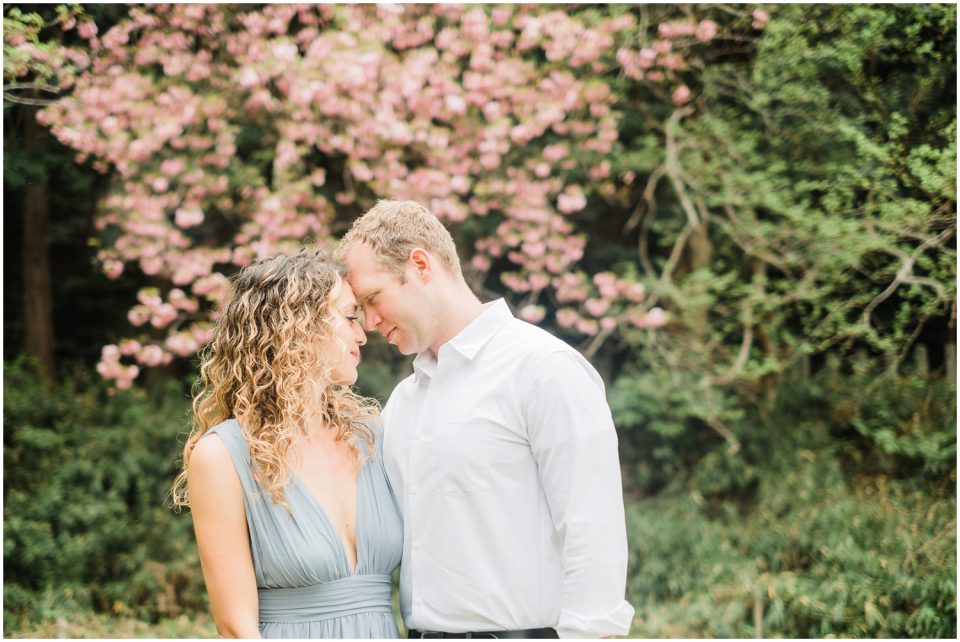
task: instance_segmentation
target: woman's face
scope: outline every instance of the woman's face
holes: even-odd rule
[[[332,334],[333,340],[324,346],[325,356],[334,366],[330,376],[334,384],[351,385],[355,383],[358,375],[357,368],[360,361],[360,347],[366,343],[367,339],[359,319],[359,312],[356,299],[349,285],[344,281],[341,285],[339,294],[334,302],[334,325]]]

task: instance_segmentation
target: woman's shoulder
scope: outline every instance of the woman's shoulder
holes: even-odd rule
[[[229,434],[231,428],[219,429],[224,424],[220,425],[208,431],[197,441],[190,455],[189,470],[191,474],[207,475],[220,473],[234,468],[234,461],[228,444],[224,438]],[[215,434],[221,438],[210,437]]]
[[[215,516],[215,521],[221,521],[225,511],[232,510],[228,507],[241,505],[245,484],[232,452],[225,440],[221,438],[225,432],[209,430],[194,444],[187,467],[187,482],[191,508],[195,516],[201,514]],[[216,433],[216,437],[209,436]]]
[[[246,461],[249,457],[249,446],[242,428],[236,419],[231,418],[222,422],[211,428],[196,442],[190,464],[199,452],[202,457],[207,457],[229,463],[232,468],[240,461]]]

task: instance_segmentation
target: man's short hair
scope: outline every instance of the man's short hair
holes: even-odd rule
[[[366,243],[380,260],[380,266],[403,279],[405,267],[414,248],[421,247],[440,259],[454,276],[462,276],[460,262],[452,236],[435,214],[415,201],[407,200],[380,200],[376,205],[356,220],[349,231],[344,236],[335,256],[342,261],[352,245],[358,242]]]

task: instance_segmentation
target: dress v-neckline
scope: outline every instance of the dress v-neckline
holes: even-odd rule
[[[317,510],[324,523],[339,543],[339,549],[344,565],[350,576],[356,575],[360,565],[360,548],[361,494],[362,490],[361,479],[367,467],[364,462],[356,476],[355,515],[354,540],[355,540],[354,553],[355,565],[351,569],[350,560],[347,554],[347,542],[342,534],[334,525],[323,505],[315,496],[301,476],[295,470],[293,476],[303,492],[309,499]]]

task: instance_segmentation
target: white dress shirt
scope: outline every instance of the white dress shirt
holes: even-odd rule
[[[628,634],[634,610],[624,599],[627,561],[627,545],[617,438],[599,374],[578,352],[543,330],[513,317],[503,299],[485,305],[481,314],[434,355],[424,351],[414,360],[414,373],[397,386],[383,411],[385,465],[404,517],[404,544],[399,603],[408,629],[460,632],[555,627],[561,637],[594,637]]]

